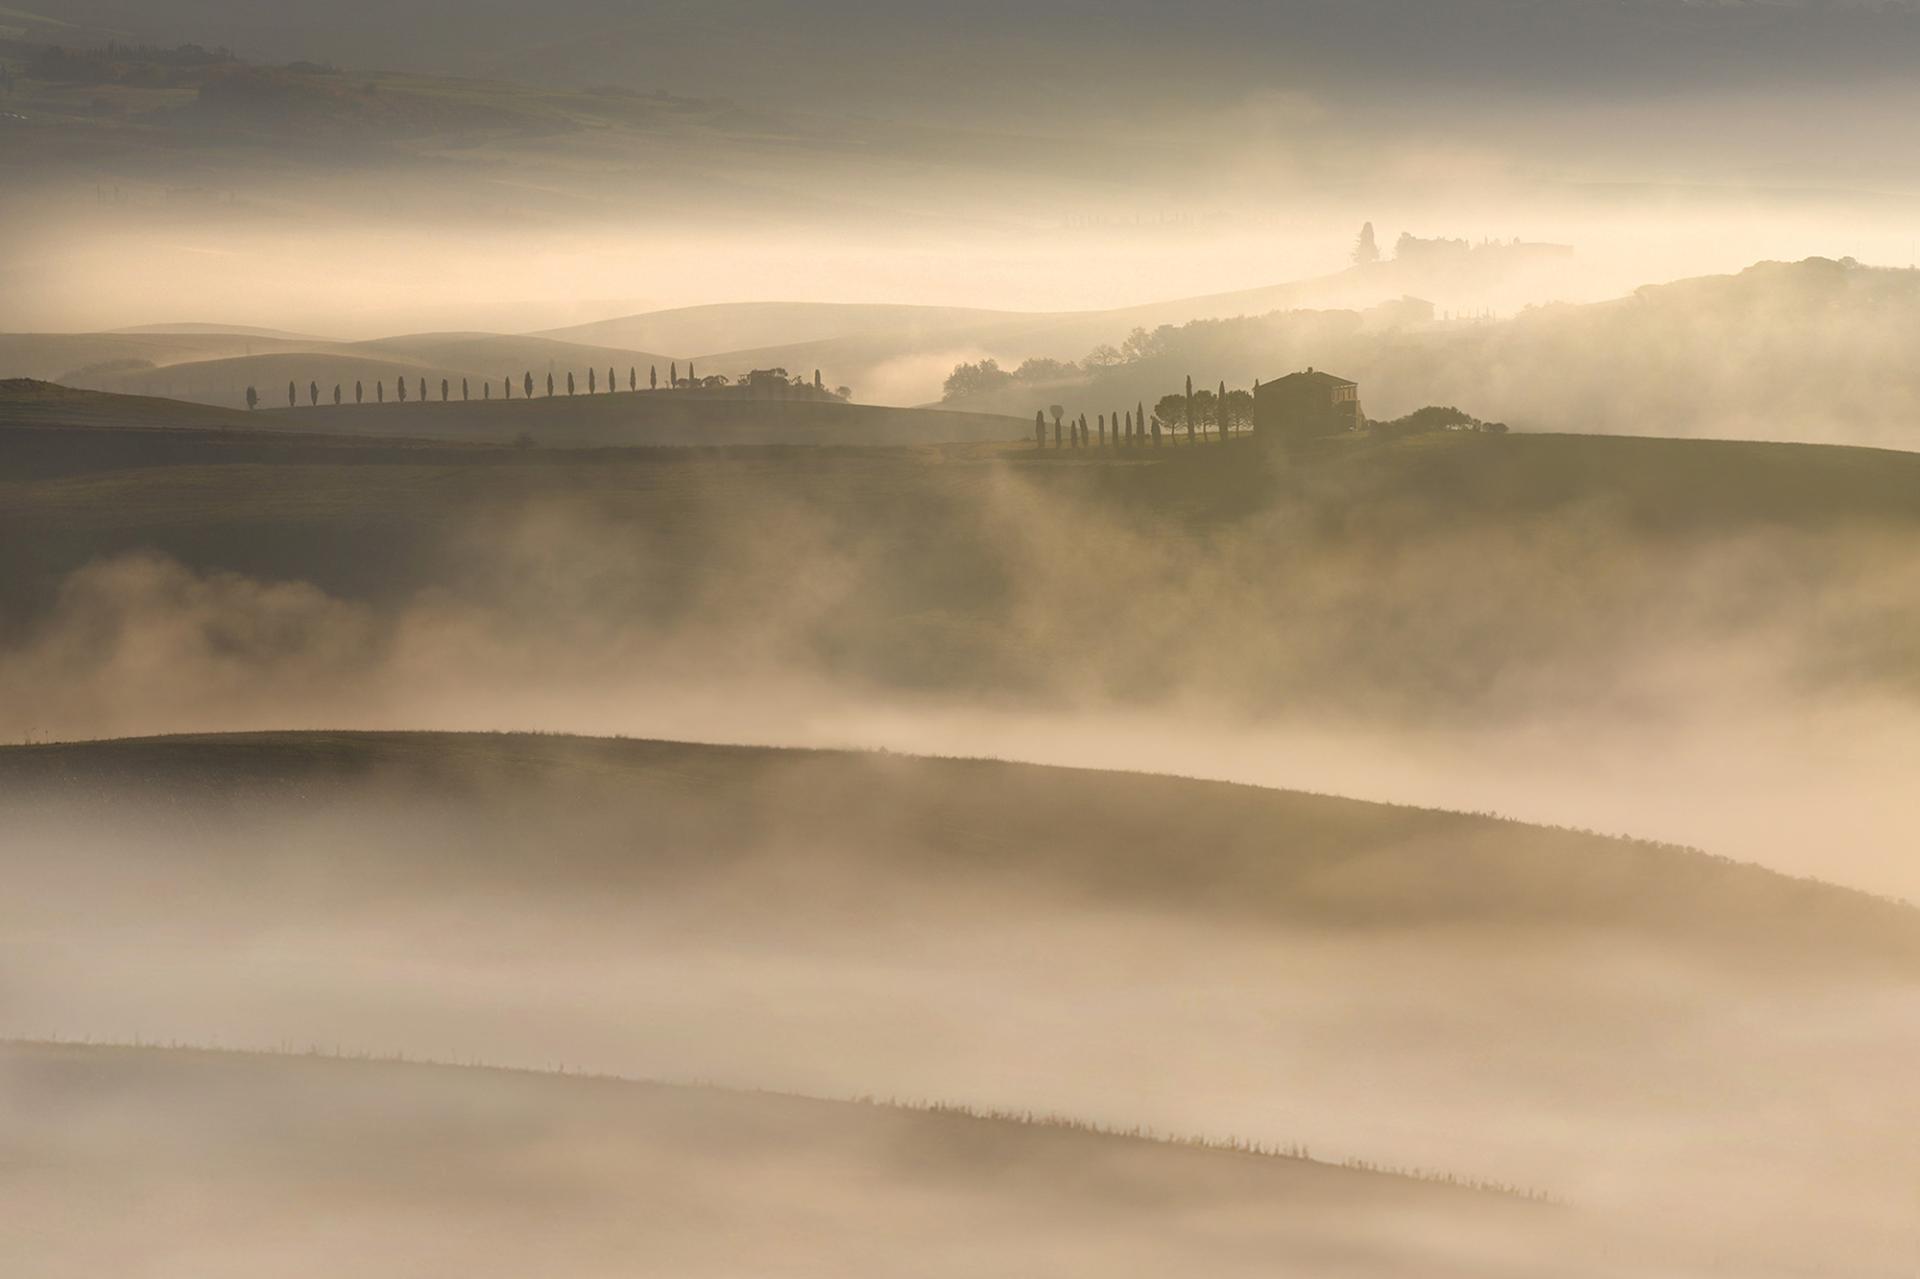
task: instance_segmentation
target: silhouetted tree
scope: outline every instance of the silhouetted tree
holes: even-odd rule
[[[588,386],[589,394],[594,394],[597,390],[597,373],[595,369],[590,367],[588,373]],[[570,373],[569,378],[569,393],[572,394],[572,377]]]
[[[491,395],[491,384],[490,379],[483,383],[483,401],[490,401]],[[506,385],[507,389],[507,393],[510,398],[511,385],[510,380]]]
[[[1064,415],[1064,407],[1058,404],[1048,405],[1048,411],[1057,429]]]
[[[1216,412],[1219,419],[1219,426],[1221,437],[1223,443],[1227,441],[1231,432],[1231,414],[1224,381],[1220,381],[1216,399]]]
[[[1104,450],[1107,445],[1107,431],[1104,415],[1102,415],[1099,421],[1098,434],[1097,438],[1099,447]]]
[[[450,401],[450,380],[443,377],[440,388],[443,404]]]
[[[814,371],[813,382],[814,390],[823,392],[824,388],[822,377],[821,370],[817,367]]]
[[[546,377],[546,384],[547,394],[550,399],[555,395],[555,379],[553,374],[550,370]]]
[[[1192,377],[1188,374],[1185,385],[1185,414],[1189,443],[1193,442],[1195,437],[1195,428]]]
[[[332,403],[337,407],[341,405],[343,399],[342,386],[337,383],[333,390]]]
[[[463,377],[461,386],[463,403],[470,400],[470,387],[468,377]]]
[[[687,381],[690,388],[698,387],[699,383],[695,371],[694,364],[690,359],[688,370]]]
[[[1036,434],[1036,447],[1044,448],[1046,432],[1046,420],[1045,415],[1041,410],[1036,410],[1035,426]]]
[[[427,380],[423,375],[420,379],[419,392],[419,398],[420,402],[425,403],[428,398],[428,393]]]
[[[257,389],[250,384],[246,389],[245,395],[246,405],[249,410],[253,410],[257,408],[259,400]]]
[[[310,381],[309,392],[310,402],[310,406],[317,406],[319,400],[320,390],[316,381]]]
[[[1054,426],[1054,444],[1057,451],[1062,447],[1062,432],[1060,424],[1057,421]]]
[[[608,375],[606,381],[607,391],[610,395],[617,391],[616,371],[611,365],[608,371]]]
[[[677,362],[670,362],[670,367],[669,386],[671,389],[679,385],[679,378],[677,370]]]
[[[377,379],[376,386],[376,398],[378,403],[384,403],[384,382]]]
[[[1142,433],[1146,432],[1148,421],[1143,402],[1137,402],[1133,418],[1136,430]]]
[[[575,380],[573,372],[569,371],[566,376],[567,395],[572,396],[575,394]]]
[[[657,366],[650,364],[649,381],[649,387],[650,391],[657,390]]]
[[[629,392],[637,392],[637,368],[630,365],[629,376]]]
[[[1380,251],[1377,244],[1373,225],[1369,220],[1363,226],[1358,236],[1352,255],[1353,262],[1357,265],[1370,265],[1380,261]]]
[[[397,390],[397,397],[400,402],[404,403],[407,398],[407,380],[403,377],[396,380]]]
[[[297,388],[295,382],[290,380],[288,387],[287,396],[289,407],[292,408],[297,406]]]
[[[356,405],[364,403],[364,387],[362,382],[357,380],[355,389]]]

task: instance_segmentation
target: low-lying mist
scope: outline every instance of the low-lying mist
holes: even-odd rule
[[[1679,1272],[1891,1274],[1915,1240],[1901,1206],[1915,1173],[1910,1089],[1919,936],[1912,913],[1664,850],[1159,779],[905,760],[532,739],[398,737],[108,744],[0,755],[8,798],[0,1021],[6,1032],[430,1057],[1072,1114],[1118,1126],[1237,1137],[1549,1190],[1625,1259],[1658,1244]]]
[[[1668,529],[1617,493],[1486,511],[1468,493],[1505,486],[1503,445],[1444,441],[1458,465],[1418,480],[1256,480],[1223,499],[1208,467],[1090,470],[893,458],[669,463],[513,488],[381,533],[383,564],[297,525],[254,536],[242,527],[322,499],[270,477],[240,528],[183,537],[159,514],[138,535],[157,550],[105,554],[66,575],[43,605],[21,599],[0,664],[0,731],[13,740],[252,728],[349,727],[547,730],[999,756],[1207,776],[1453,807],[1670,839],[1891,894],[1920,895],[1910,857],[1915,820],[1897,800],[1902,762],[1920,736],[1909,635],[1920,609],[1903,516],[1773,519],[1705,510]],[[369,469],[366,501],[406,503]]]

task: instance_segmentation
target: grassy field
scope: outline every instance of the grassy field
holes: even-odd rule
[[[1907,907],[1680,849],[1470,816],[1184,779],[976,761],[528,735],[225,734],[0,749],[0,778],[16,797],[127,797],[189,805],[320,805],[375,780],[464,814],[459,823],[551,831],[538,874],[619,894],[694,868],[678,834],[700,829],[699,860],[716,866],[750,861],[772,844],[840,873],[999,885],[1014,900],[1093,898],[1122,908],[1179,912],[1264,926],[1626,931],[1654,946],[1747,964],[1821,966],[1836,963],[1920,975],[1920,914]],[[476,831],[423,848],[420,876],[502,874],[519,886],[535,868],[492,857],[471,860]]]
[[[1169,690],[1167,658],[1205,634],[1241,655],[1232,665],[1180,661],[1182,686],[1228,685],[1241,701],[1425,709],[1482,704],[1518,671],[1598,686],[1651,651],[1766,638],[1797,681],[1869,680],[1908,688],[1920,678],[1903,633],[1920,606],[1898,572],[1898,545],[1920,528],[1920,456],[1860,449],[1609,437],[1437,435],[1347,450],[1297,466],[1247,450],[1167,448],[1157,455],[1037,452],[1022,444],[889,448],[572,449],[563,443],[951,439],[969,424],[945,414],[792,404],[750,405],[783,426],[750,430],[727,401],[670,400],[675,417],[649,425],[627,417],[646,395],[488,405],[428,405],[227,415],[166,405],[161,421],[267,428],[255,434],[43,429],[53,420],[124,421],[127,406],[15,404],[0,470],[0,618],[16,633],[46,614],[69,575],[113,555],[157,551],[193,570],[308,582],[341,599],[395,603],[441,588],[519,615],[525,590],[501,576],[537,525],[555,562],[594,574],[594,589],[565,607],[612,624],[669,627],[692,618],[758,629],[748,602],[723,587],[763,581],[762,617],[813,589],[797,565],[831,573],[841,608],[809,610],[783,634],[796,667],[824,667],[879,684],[1049,696],[1073,687],[1138,701]],[[476,444],[526,431],[536,448]],[[442,437],[440,446],[375,440],[384,435]],[[335,434],[275,443],[274,430]],[[818,413],[845,425],[828,431],[799,420]]]
[[[375,1272],[505,1276],[565,1263],[576,1274],[644,1257],[677,1273],[967,1274],[1043,1250],[1074,1258],[1059,1273],[1132,1273],[1142,1266],[1206,1264],[1209,1273],[1252,1274],[1292,1258],[1377,1276],[1426,1275],[1486,1252],[1566,1247],[1566,1215],[1553,1209],[1297,1159],[1264,1158],[963,1113],[548,1074],[328,1058],[0,1042],[0,1138],[14,1154],[0,1180],[10,1203],[33,1208],[0,1222],[0,1241],[21,1279],[86,1267],[175,1274],[257,1264],[290,1275],[330,1274],[347,1248],[377,1257]],[[163,1169],[151,1161],[156,1144],[169,1151]],[[1413,1241],[1446,1230],[1449,1243]]]
[[[408,402],[400,402],[390,381],[385,403],[376,403],[371,381],[364,402],[355,404],[350,380],[341,406],[331,404],[332,379],[325,380],[321,405],[310,407],[308,382],[296,386],[299,408],[286,408],[285,381],[263,383],[262,409],[252,414],[186,401],[78,390],[21,378],[0,382],[0,430],[25,426],[117,427],[121,428],[212,427],[321,436],[449,441],[575,448],[783,445],[899,446],[1024,440],[1031,434],[1031,423],[989,415],[851,404],[833,400],[759,398],[720,392],[630,392],[567,395],[505,398],[460,400],[457,376],[448,402],[441,401],[438,377],[430,381],[428,401],[418,399],[419,370],[408,369]]]
[[[0,926],[22,956],[0,998],[10,1034],[303,1046],[573,1069],[840,1096],[869,1094],[1078,1115],[1111,1127],[1209,1134],[1551,1190],[1574,1206],[1563,1223],[1584,1240],[1530,1266],[1563,1274],[1580,1259],[1658,1239],[1670,1274],[1886,1275],[1912,1241],[1911,1218],[1892,1209],[1911,1182],[1910,1002],[1920,985],[1920,916],[1912,909],[1680,850],[1468,816],[1158,776],[957,760],[532,735],[282,733],[0,748],[7,822]],[[379,1152],[460,1147],[459,1173],[550,1205],[563,1184],[587,1198],[684,1172],[692,1210],[758,1212],[757,1184],[790,1205],[796,1188],[918,1177],[904,1243],[944,1237],[950,1213],[997,1221],[1008,1185],[1049,1195],[1047,1221],[1150,1209],[1151,1237],[1192,1219],[1228,1272],[1245,1263],[1227,1205],[1251,1204],[1260,1265],[1311,1253],[1304,1240],[1415,1240],[1428,1257],[1461,1239],[1374,1214],[1428,1204],[1422,1185],[1342,1181],[1318,1168],[940,1116],[595,1083],[323,1061],[42,1049],[0,1097],[63,1096],[61,1108],[0,1105],[9,1148],[48,1151],[92,1169],[151,1148],[209,1204],[243,1169],[303,1195],[309,1152],[348,1185],[388,1197],[426,1174]],[[489,1220],[488,1200],[443,1168],[429,1183],[445,1211]],[[13,1184],[58,1213],[61,1183],[15,1172]],[[800,1162],[757,1180],[778,1147]]]

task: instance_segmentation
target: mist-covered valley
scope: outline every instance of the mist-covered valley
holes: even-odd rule
[[[1087,6],[441,5],[28,0],[0,11],[0,1262],[7,1279],[512,1276],[1434,1275],[1894,1279],[1920,1255],[1920,859],[1909,773],[1920,752],[1920,278],[1913,269],[1913,4],[1538,0]]]

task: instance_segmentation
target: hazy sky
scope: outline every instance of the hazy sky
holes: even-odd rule
[[[762,0],[634,6],[611,1],[345,0],[321,8],[222,0],[37,0],[37,11],[73,27],[8,19],[31,38],[229,45],[244,56],[698,98],[612,131],[517,128],[474,136],[300,131],[237,147],[192,114],[131,116],[164,132],[130,150],[0,131],[0,166],[28,180],[0,185],[0,211],[14,230],[0,249],[0,329],[104,327],[190,318],[368,336],[407,328],[537,328],[660,306],[775,298],[930,302],[1043,310],[1103,307],[1262,285],[1339,269],[1360,221],[1415,234],[1555,240],[1579,247],[1583,273],[1559,297],[1610,297],[1642,283],[1816,254],[1903,266],[1914,261],[1920,166],[1905,134],[1919,101],[1920,9],[1910,3],[1689,3],[1682,0],[1299,0],[1285,3],[824,4],[798,11]]]

